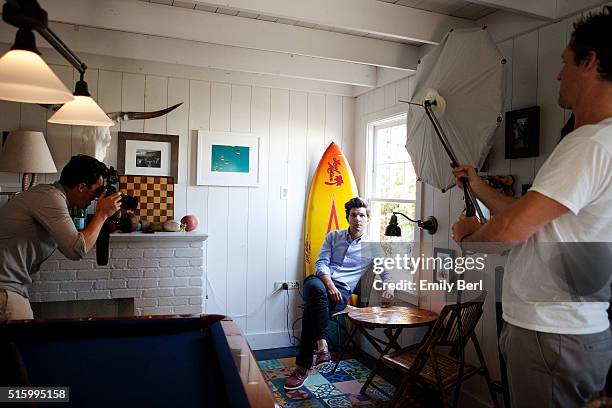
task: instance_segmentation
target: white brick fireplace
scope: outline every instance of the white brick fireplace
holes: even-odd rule
[[[68,260],[58,251],[42,264],[40,272],[32,276],[34,283],[28,287],[31,302],[68,302],[92,300],[121,299],[133,299],[135,315],[202,313],[202,304],[204,269],[204,258],[203,243],[207,238],[206,234],[180,232],[147,234],[138,233],[124,234],[112,234],[110,242],[110,254],[108,266],[97,266],[95,258],[95,247],[83,260],[77,261]]]

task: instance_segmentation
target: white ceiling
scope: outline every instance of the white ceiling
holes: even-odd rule
[[[462,0],[378,0],[385,2],[394,4],[433,12],[473,20],[477,20],[486,16],[496,11],[497,8],[479,4],[473,2]]]
[[[422,42],[382,35],[377,33],[360,31],[327,25],[308,22],[297,19],[281,18],[257,12],[252,12],[220,7],[200,1],[178,0],[140,0],[138,1],[160,4],[194,10],[259,20],[289,25],[294,25],[313,29],[346,34],[418,46],[424,44]],[[399,7],[405,7],[475,21],[497,11],[497,8],[487,6],[464,0],[376,0],[384,3],[393,4]]]
[[[195,68],[210,69],[251,78],[264,78],[268,81],[311,83],[313,90],[344,88],[354,95],[414,74],[418,61],[429,48],[421,45],[436,45],[450,29],[478,27],[486,20],[493,26],[513,25],[516,18],[527,19],[535,24],[543,24],[599,0],[563,0],[561,8],[556,0],[199,0],[37,0],[48,13],[51,26],[74,51],[91,55],[142,60]],[[0,23],[0,41],[10,45],[14,38],[14,27]]]

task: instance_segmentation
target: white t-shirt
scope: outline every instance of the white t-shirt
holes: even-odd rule
[[[567,207],[570,211],[543,227],[525,242],[513,248],[508,257],[503,286],[503,318],[511,324],[528,329],[544,332],[566,334],[586,334],[599,332],[608,328],[607,301],[585,301],[581,295],[563,290],[568,268],[561,268],[560,255],[558,242],[602,243],[595,245],[605,253],[611,251],[612,233],[612,117],[597,124],[582,126],[565,137],[558,145],[540,169],[530,190],[544,195]],[[589,259],[602,254],[596,251],[591,255],[587,246],[587,255],[583,260],[600,262],[602,259]],[[612,264],[608,263],[605,269],[608,280],[612,269]],[[582,274],[590,269],[578,268]]]

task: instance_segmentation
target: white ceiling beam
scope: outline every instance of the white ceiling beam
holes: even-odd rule
[[[344,84],[372,87],[376,86],[376,67],[372,66],[323,59],[233,47],[116,31],[58,23],[51,23],[50,27],[77,54],[83,52],[111,57],[128,58],[192,66],[258,74],[266,74],[284,77],[316,80]],[[0,24],[0,41],[11,44],[14,40],[15,28],[6,24]],[[39,37],[39,43],[44,46],[46,42]]]
[[[247,48],[256,50],[280,52],[297,55],[331,59],[399,69],[415,70],[418,59],[418,47],[409,45],[350,35],[270,22],[191,10],[138,1],[112,0],[40,0],[41,5],[48,13],[51,21],[165,37]]]
[[[473,27],[474,23],[469,20],[373,0],[223,0],[193,0],[195,3],[233,9],[316,24],[381,35],[414,41],[437,44],[451,28]]]
[[[270,75],[248,73],[197,67],[125,58],[110,57],[86,53],[79,53],[79,57],[87,62],[88,68],[127,73],[194,80],[227,83],[278,89],[289,89],[298,91],[322,93],[350,97],[354,96],[356,88],[369,90],[369,87],[357,87],[350,85],[312,80],[289,78]],[[59,66],[71,66],[60,54],[45,44],[39,44],[39,49],[43,54],[44,59],[54,71]],[[0,43],[0,55],[9,50],[12,44]]]
[[[512,12],[546,19],[553,19],[557,17],[557,0],[469,0],[475,3]]]
[[[400,80],[409,76],[413,75],[415,73],[409,73],[406,71],[384,68],[377,68],[377,86],[383,86],[396,81]]]

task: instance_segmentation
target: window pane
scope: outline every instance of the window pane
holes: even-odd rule
[[[373,196],[379,198],[414,200],[416,199],[416,175],[409,155],[405,147],[406,131],[406,126],[404,124],[394,126],[385,128],[377,128],[375,134],[375,145],[376,152],[374,166],[374,187]]]
[[[375,169],[375,182],[376,190],[373,197],[382,198],[416,200],[416,176],[412,167],[411,163],[397,163],[395,164],[389,164],[377,165]]]
[[[381,128],[376,128],[376,159],[376,164],[405,162],[410,161],[410,158],[405,147],[406,139],[406,125],[399,125],[397,126],[390,127],[379,129]]]
[[[402,198],[412,200],[416,200],[416,188],[417,178],[412,162],[408,163],[405,163],[403,170],[404,174],[405,183],[402,190],[403,192]]]
[[[391,165],[390,170],[390,189],[389,194],[384,197],[389,198],[403,198],[407,195],[406,186],[407,188],[404,169],[405,167],[405,163],[399,163]]]
[[[390,128],[385,128],[381,129],[376,127],[375,136],[375,142],[376,144],[375,149],[376,153],[375,162],[378,163],[387,163],[390,159],[389,154],[390,132]]]
[[[374,197],[389,197],[391,190],[391,178],[390,165],[386,164],[381,165],[376,165],[374,174],[376,190],[374,193]]]
[[[400,124],[402,125],[393,126],[391,129],[391,139],[393,144],[395,145],[404,147],[404,152],[405,150],[406,141],[407,133],[406,124]],[[409,156],[406,151],[406,155],[408,161],[411,160]]]

